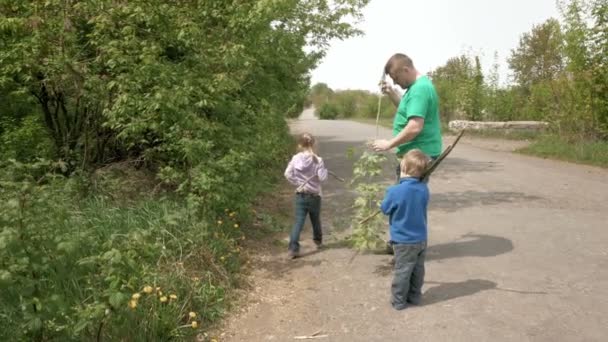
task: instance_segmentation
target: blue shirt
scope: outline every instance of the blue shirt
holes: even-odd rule
[[[387,189],[385,197],[381,205],[381,209],[384,214],[389,216],[391,241],[398,243],[415,243],[427,240],[427,209],[429,198],[429,192],[427,184],[420,181],[419,179],[407,177],[400,179],[400,184],[392,186]]]

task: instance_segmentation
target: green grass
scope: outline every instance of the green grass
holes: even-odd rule
[[[244,258],[240,253],[246,230],[250,220],[245,209],[239,212],[229,210],[211,214],[207,217],[192,215],[185,200],[170,195],[160,198],[146,194],[127,203],[117,202],[110,197],[92,193],[85,197],[78,197],[80,188],[76,179],[53,178],[43,184],[12,181],[6,174],[13,174],[12,169],[0,174],[1,189],[0,194],[0,285],[0,327],[0,341],[53,340],[61,341],[120,340],[137,341],[188,340],[220,320],[232,303],[233,289],[240,284]],[[196,313],[197,329],[192,328],[189,312]],[[142,290],[149,286],[153,287],[155,292]]]
[[[568,141],[556,135],[544,135],[535,140],[528,146],[518,151],[518,152],[530,155],[546,158],[550,158],[578,163],[593,165],[603,167],[608,167],[608,141],[584,141],[578,140]]]

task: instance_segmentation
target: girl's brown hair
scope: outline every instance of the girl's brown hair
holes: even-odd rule
[[[298,140],[298,143],[301,148],[310,149],[314,148],[315,141],[314,137],[309,133],[305,133],[301,134]]]

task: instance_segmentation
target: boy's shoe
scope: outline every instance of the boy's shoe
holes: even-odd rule
[[[419,300],[413,300],[407,299],[406,302],[411,305],[418,306],[422,305],[421,304],[421,300],[417,299]]]
[[[394,303],[391,300],[391,305],[395,310],[399,311],[403,310],[407,308],[407,305],[402,304],[398,305]]]
[[[298,257],[299,256],[299,252],[294,251],[290,250],[288,252],[288,258],[290,259],[294,259]]]
[[[316,250],[320,250],[324,247],[323,246],[322,242],[314,241],[316,248]]]

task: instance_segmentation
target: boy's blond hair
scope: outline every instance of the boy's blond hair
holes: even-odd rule
[[[401,166],[402,172],[412,177],[420,178],[427,167],[430,160],[430,158],[419,149],[413,149],[406,153],[403,157],[401,162]]]

